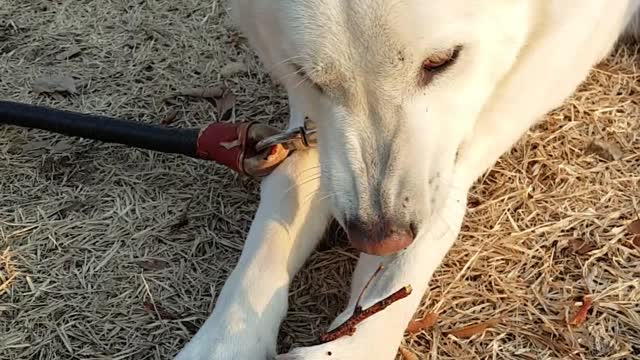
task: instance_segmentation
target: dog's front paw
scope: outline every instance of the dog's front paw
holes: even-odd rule
[[[330,342],[318,345],[307,347],[296,348],[285,354],[276,356],[276,360],[393,360],[397,352],[396,348],[392,342],[386,341],[383,338],[375,339],[368,337],[354,335],[352,336],[346,336]]]
[[[239,337],[235,339],[222,342],[210,341],[202,340],[204,341],[193,340],[183,349],[177,354],[174,360],[248,360],[269,360],[273,359],[274,353],[269,351],[265,345],[261,343],[259,339],[252,339]]]
[[[361,357],[355,356],[358,354],[353,354],[353,347],[345,341],[341,340],[337,340],[323,344],[307,347],[296,348],[285,354],[278,355],[275,360],[329,360],[352,359],[358,359]]]
[[[255,324],[248,325],[230,315],[234,313],[230,311],[223,316],[213,316],[209,318],[198,332],[176,356],[173,360],[272,360],[276,353],[275,346],[275,336],[267,336],[259,331],[260,327]],[[235,319],[235,322],[228,319]]]

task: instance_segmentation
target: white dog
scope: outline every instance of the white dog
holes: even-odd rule
[[[318,148],[295,153],[262,182],[260,204],[239,262],[221,292],[213,313],[189,344],[177,355],[178,360],[341,359],[393,360],[405,330],[427,288],[428,282],[456,239],[465,212],[467,193],[473,182],[545,114],[562,103],[587,76],[592,66],[606,56],[622,33],[638,35],[638,0],[232,0],[233,16],[273,76],[286,87],[289,97],[292,127],[301,125],[307,115],[318,125]],[[290,353],[276,356],[276,337],[287,308],[288,284],[311,253],[330,219],[335,218],[347,231],[351,244],[362,252],[353,277],[350,303],[332,325],[334,329],[352,314],[358,294],[381,262],[386,268],[361,299],[365,308],[410,283],[414,293],[361,323],[353,335],[319,345],[293,349]]]

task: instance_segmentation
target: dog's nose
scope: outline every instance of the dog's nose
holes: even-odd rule
[[[415,237],[415,226],[409,223],[405,224],[388,220],[382,222],[373,224],[360,221],[355,221],[347,223],[347,233],[349,240],[353,247],[362,252],[373,255],[381,256],[393,254],[408,247],[413,241]]]

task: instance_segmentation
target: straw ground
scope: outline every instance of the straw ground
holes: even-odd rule
[[[207,317],[226,278],[238,258],[258,200],[258,182],[235,176],[219,166],[190,159],[0,125],[0,359],[168,359],[188,340]],[[405,338],[402,346],[425,359],[629,359],[640,356],[640,239],[627,228],[640,212],[640,53],[637,46],[623,46],[595,69],[574,96],[535,127],[476,184],[461,237],[434,277],[417,316],[436,311],[439,316],[436,326]],[[175,127],[195,126],[217,119],[212,104],[194,99],[167,105],[162,98],[182,88],[198,86],[228,86],[237,97],[236,115],[282,126],[288,113],[282,88],[274,86],[247,45],[230,24],[223,3],[216,1],[36,1],[2,0],[0,7],[0,98],[156,123],[174,109],[179,112]],[[333,227],[291,287],[290,311],[280,333],[280,349],[314,342],[343,305],[355,256],[340,230]],[[77,94],[35,94],[30,86],[37,77],[67,75],[76,79]],[[500,323],[468,338],[451,337],[448,330],[501,317]],[[583,325],[567,326],[584,294],[592,294],[593,302]],[[593,140],[615,145],[619,150],[598,150]]]

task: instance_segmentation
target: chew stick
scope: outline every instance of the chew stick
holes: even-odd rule
[[[342,324],[335,329],[321,336],[320,339],[321,343],[329,342],[344,336],[350,336],[354,334],[356,329],[357,324],[363,321],[369,317],[383,310],[390,305],[410,295],[412,291],[412,286],[407,285],[369,307],[369,308],[363,310],[359,305],[356,305],[353,315]]]

